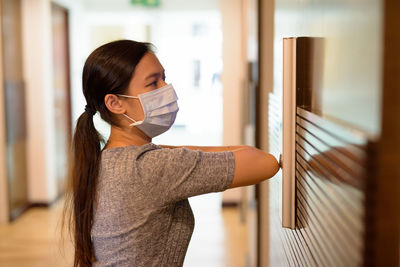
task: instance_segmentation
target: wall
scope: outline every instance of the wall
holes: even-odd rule
[[[311,54],[311,72],[305,84],[296,87],[297,90],[311,90],[316,98],[310,108],[314,125],[327,133],[324,123],[328,121],[334,125],[339,125],[351,130],[346,133],[362,133],[362,136],[374,141],[380,135],[380,99],[381,89],[382,1],[342,1],[336,0],[316,1],[276,0],[273,15],[270,9],[260,16],[266,18],[274,17],[274,29],[273,58],[261,56],[265,63],[273,62],[273,71],[266,66],[261,74],[273,77],[265,82],[270,86],[273,78],[273,91],[278,101],[277,108],[281,107],[282,85],[283,38],[307,36],[317,40]],[[300,170],[304,166],[311,167],[300,174],[296,173],[296,229],[292,230],[281,228],[280,209],[282,204],[279,195],[282,189],[279,175],[269,181],[269,189],[264,190],[261,186],[261,214],[268,213],[269,218],[264,217],[260,231],[269,231],[269,235],[264,232],[261,245],[261,266],[358,266],[363,261],[365,196],[363,189],[368,172],[369,144],[348,142],[343,144],[346,149],[335,155],[348,163],[354,163],[341,153],[352,147],[359,149],[360,165],[354,164],[347,171],[344,166],[330,161],[332,156],[321,153],[316,155],[309,151],[317,151],[326,140],[317,135],[315,139],[318,143],[309,142],[298,134],[314,130],[301,126],[298,121],[297,157],[296,170]],[[340,180],[340,175],[331,170],[320,169],[318,175],[312,174],[314,166],[303,162],[301,156],[314,156],[319,165],[325,167],[330,164],[333,169],[342,174],[356,170],[362,170],[346,181]],[[271,36],[271,27],[262,28],[261,36]],[[265,130],[272,130],[266,117],[261,124]],[[262,45],[262,51],[271,52],[271,47],[266,44]],[[269,135],[264,131],[262,143],[267,144]],[[272,87],[266,86],[262,92],[270,92]],[[340,135],[336,130],[326,136]],[[261,100],[268,101],[268,96],[264,95]],[[330,162],[325,166],[320,164],[326,160]],[[299,147],[306,146],[307,152]],[[337,146],[328,148],[336,151]],[[318,57],[312,57],[316,50]],[[264,109],[263,115],[269,113]],[[308,116],[309,112],[301,115]],[[263,106],[268,106],[266,101]]]
[[[5,137],[6,132],[5,125],[4,92],[3,83],[4,85],[3,76],[3,63],[2,50],[3,52],[2,43],[2,37],[0,34],[0,108],[0,168],[0,223],[8,222],[9,218],[9,207],[7,189],[8,185],[7,180],[6,155],[6,135]],[[1,21],[0,19],[0,28],[2,28]],[[0,4],[0,14],[1,12],[1,2]]]
[[[274,92],[279,93],[282,87],[282,37],[297,37],[304,36],[322,38],[323,45],[320,57],[321,63],[319,77],[320,81],[315,81],[319,91],[320,106],[314,108],[314,112],[348,124],[371,135],[379,136],[380,130],[381,69],[382,37],[382,0],[368,0],[360,2],[356,0],[303,1],[283,0],[278,0],[275,7],[274,84]]]
[[[243,26],[242,9],[243,5],[242,0],[220,0],[220,7],[222,18],[223,46],[222,44],[223,54],[223,71],[222,75],[223,93],[223,145],[237,145],[242,143],[242,92],[244,81],[244,55],[243,38],[244,40]],[[223,197],[223,202],[228,202],[239,203],[242,192],[240,188],[236,188],[224,192]]]
[[[79,0],[53,0],[53,2],[67,9],[69,13],[69,35],[70,59],[71,105],[72,113],[71,128],[74,129],[76,120],[82,113],[86,104],[82,92],[82,72],[84,61],[87,57],[88,37],[87,39],[88,34],[86,30],[85,22],[83,20],[85,17],[83,3]]]
[[[51,0],[22,0],[22,12],[24,75],[25,75],[27,96],[26,103],[27,107],[28,149],[28,198],[31,203],[39,203],[50,204],[58,197],[57,186],[56,165],[55,132],[55,106],[54,99],[52,62],[51,15]],[[75,0],[71,1],[59,0],[53,1],[71,11],[71,19],[70,32],[75,31],[75,34],[70,34],[70,44],[71,50],[80,51],[80,44],[79,40],[83,33],[79,30],[79,26],[75,17],[80,14],[80,4]],[[78,77],[70,82],[73,84],[72,88],[78,88],[80,94],[81,80],[81,70],[72,69],[71,77]],[[77,53],[70,53],[71,57],[71,66],[76,66],[76,62],[81,61],[79,57],[77,59]],[[72,105],[73,114],[77,105]]]
[[[52,54],[51,39],[51,6],[49,0],[22,0],[23,56],[24,73],[26,82],[26,90],[28,146],[28,197],[30,202],[35,203],[50,203],[56,198],[55,153],[54,147],[55,141],[54,108],[52,84],[52,63],[51,58]]]
[[[224,90],[223,93],[223,101],[224,105],[223,110],[224,117],[223,138],[223,145],[234,145],[242,143],[242,129],[241,94],[244,78],[244,54],[242,42],[243,37],[242,22],[242,13],[241,9],[242,5],[242,0],[221,0],[222,23],[223,39],[223,66],[222,81]]]

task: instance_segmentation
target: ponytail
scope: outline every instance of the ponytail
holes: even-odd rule
[[[73,204],[71,217],[73,230],[73,236],[75,248],[74,267],[92,266],[94,259],[94,254],[93,245],[91,239],[91,231],[93,222],[95,198],[96,198],[96,188],[98,177],[101,152],[101,142],[103,141],[100,137],[94,126],[93,119],[93,115],[86,111],[77,120],[75,132],[73,138],[72,150],[73,155],[70,184],[71,198]]]

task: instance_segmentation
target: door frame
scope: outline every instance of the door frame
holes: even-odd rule
[[[397,0],[385,0],[383,15],[384,32],[383,41],[383,70],[382,99],[381,134],[380,139],[375,148],[377,156],[375,162],[375,173],[370,176],[367,192],[366,227],[367,242],[364,256],[366,266],[400,266],[400,237],[400,159],[400,93],[399,89],[400,81],[400,53],[398,49],[400,46],[400,20],[398,16],[400,9],[400,2]]]
[[[4,90],[3,67],[3,55],[2,38],[2,34],[0,34],[0,108],[0,126],[0,223],[7,223],[10,218],[9,210],[8,187],[7,177],[6,154],[6,134],[5,113]],[[2,11],[2,3],[0,0],[0,15]],[[0,29],[2,29],[2,22],[0,18]]]
[[[63,6],[55,2],[51,2],[51,14],[55,10],[61,11],[61,12],[65,13],[66,17],[65,33],[66,33],[65,39],[66,55],[66,73],[65,73],[67,80],[67,85],[66,83],[67,88],[66,97],[66,105],[67,111],[66,109],[67,119],[66,123],[67,131],[66,136],[67,142],[66,146],[70,149],[72,140],[72,124],[71,89],[71,74],[70,65],[71,67],[70,60],[70,45],[69,16],[69,10]],[[63,185],[65,184],[65,180],[60,183],[57,176],[56,184],[57,182],[57,199],[63,195]],[[70,156],[66,154],[67,160],[69,160]],[[55,86],[52,85],[53,91]],[[65,177],[66,180],[69,177]],[[52,65],[54,62],[52,60]],[[54,38],[54,36],[51,37]]]

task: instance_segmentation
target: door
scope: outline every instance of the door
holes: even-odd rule
[[[56,132],[56,161],[57,189],[60,196],[64,191],[65,179],[67,174],[68,162],[71,140],[72,124],[71,126],[70,79],[69,44],[68,11],[64,8],[53,3],[52,4],[52,36],[53,58],[53,81],[54,95],[55,115],[54,119]]]
[[[23,77],[22,56],[21,23],[21,4],[19,0],[1,0],[2,10],[1,14],[2,24],[3,73],[4,81],[3,87],[4,91],[5,106],[0,108],[5,108],[6,126],[6,164],[7,172],[10,219],[14,219],[25,210],[28,205],[27,180],[27,160],[26,156],[27,146],[26,118],[25,109],[25,89]]]
[[[394,129],[389,120],[393,121],[396,110],[393,100],[381,99],[388,89],[393,94],[394,71],[381,74],[387,60],[391,61],[390,67],[399,60],[397,50],[385,51],[396,40],[395,29],[399,27],[393,12],[390,26],[383,27],[389,13],[382,8],[390,2],[393,10],[395,1],[342,1],[336,0],[313,1],[277,0],[274,7],[274,25],[273,91],[269,94],[268,131],[270,152],[278,156],[282,151],[280,133],[293,133],[293,159],[283,161],[283,168],[292,168],[293,174],[283,178],[281,172],[269,182],[269,191],[264,193],[269,201],[260,203],[262,210],[269,210],[269,224],[259,227],[268,227],[269,237],[267,250],[259,253],[269,253],[269,266],[395,266],[398,261],[398,211],[399,195],[398,180],[388,174],[389,168],[392,172],[399,167],[381,168],[393,162],[383,152],[382,146],[386,143],[386,149],[392,151],[392,157],[398,159],[398,153],[387,145],[392,141],[395,145]],[[295,103],[293,110],[294,122],[292,126],[282,129],[282,114],[288,108],[283,105],[284,90],[290,82],[285,73],[288,64],[292,64],[292,85]],[[287,61],[288,55],[284,48],[285,38],[293,39],[293,60]],[[384,30],[391,39],[390,44],[382,38]],[[385,86],[387,79],[391,79],[392,86]],[[382,57],[386,53],[391,54],[386,58]],[[294,194],[288,198],[287,192]],[[385,135],[385,122],[388,127]],[[375,245],[379,240],[380,246]],[[391,111],[382,113],[386,109]]]

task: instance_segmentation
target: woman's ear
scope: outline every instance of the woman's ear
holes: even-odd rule
[[[122,114],[126,112],[126,110],[123,106],[121,101],[116,95],[112,94],[107,94],[104,99],[105,104],[107,108],[111,113],[118,114]]]

